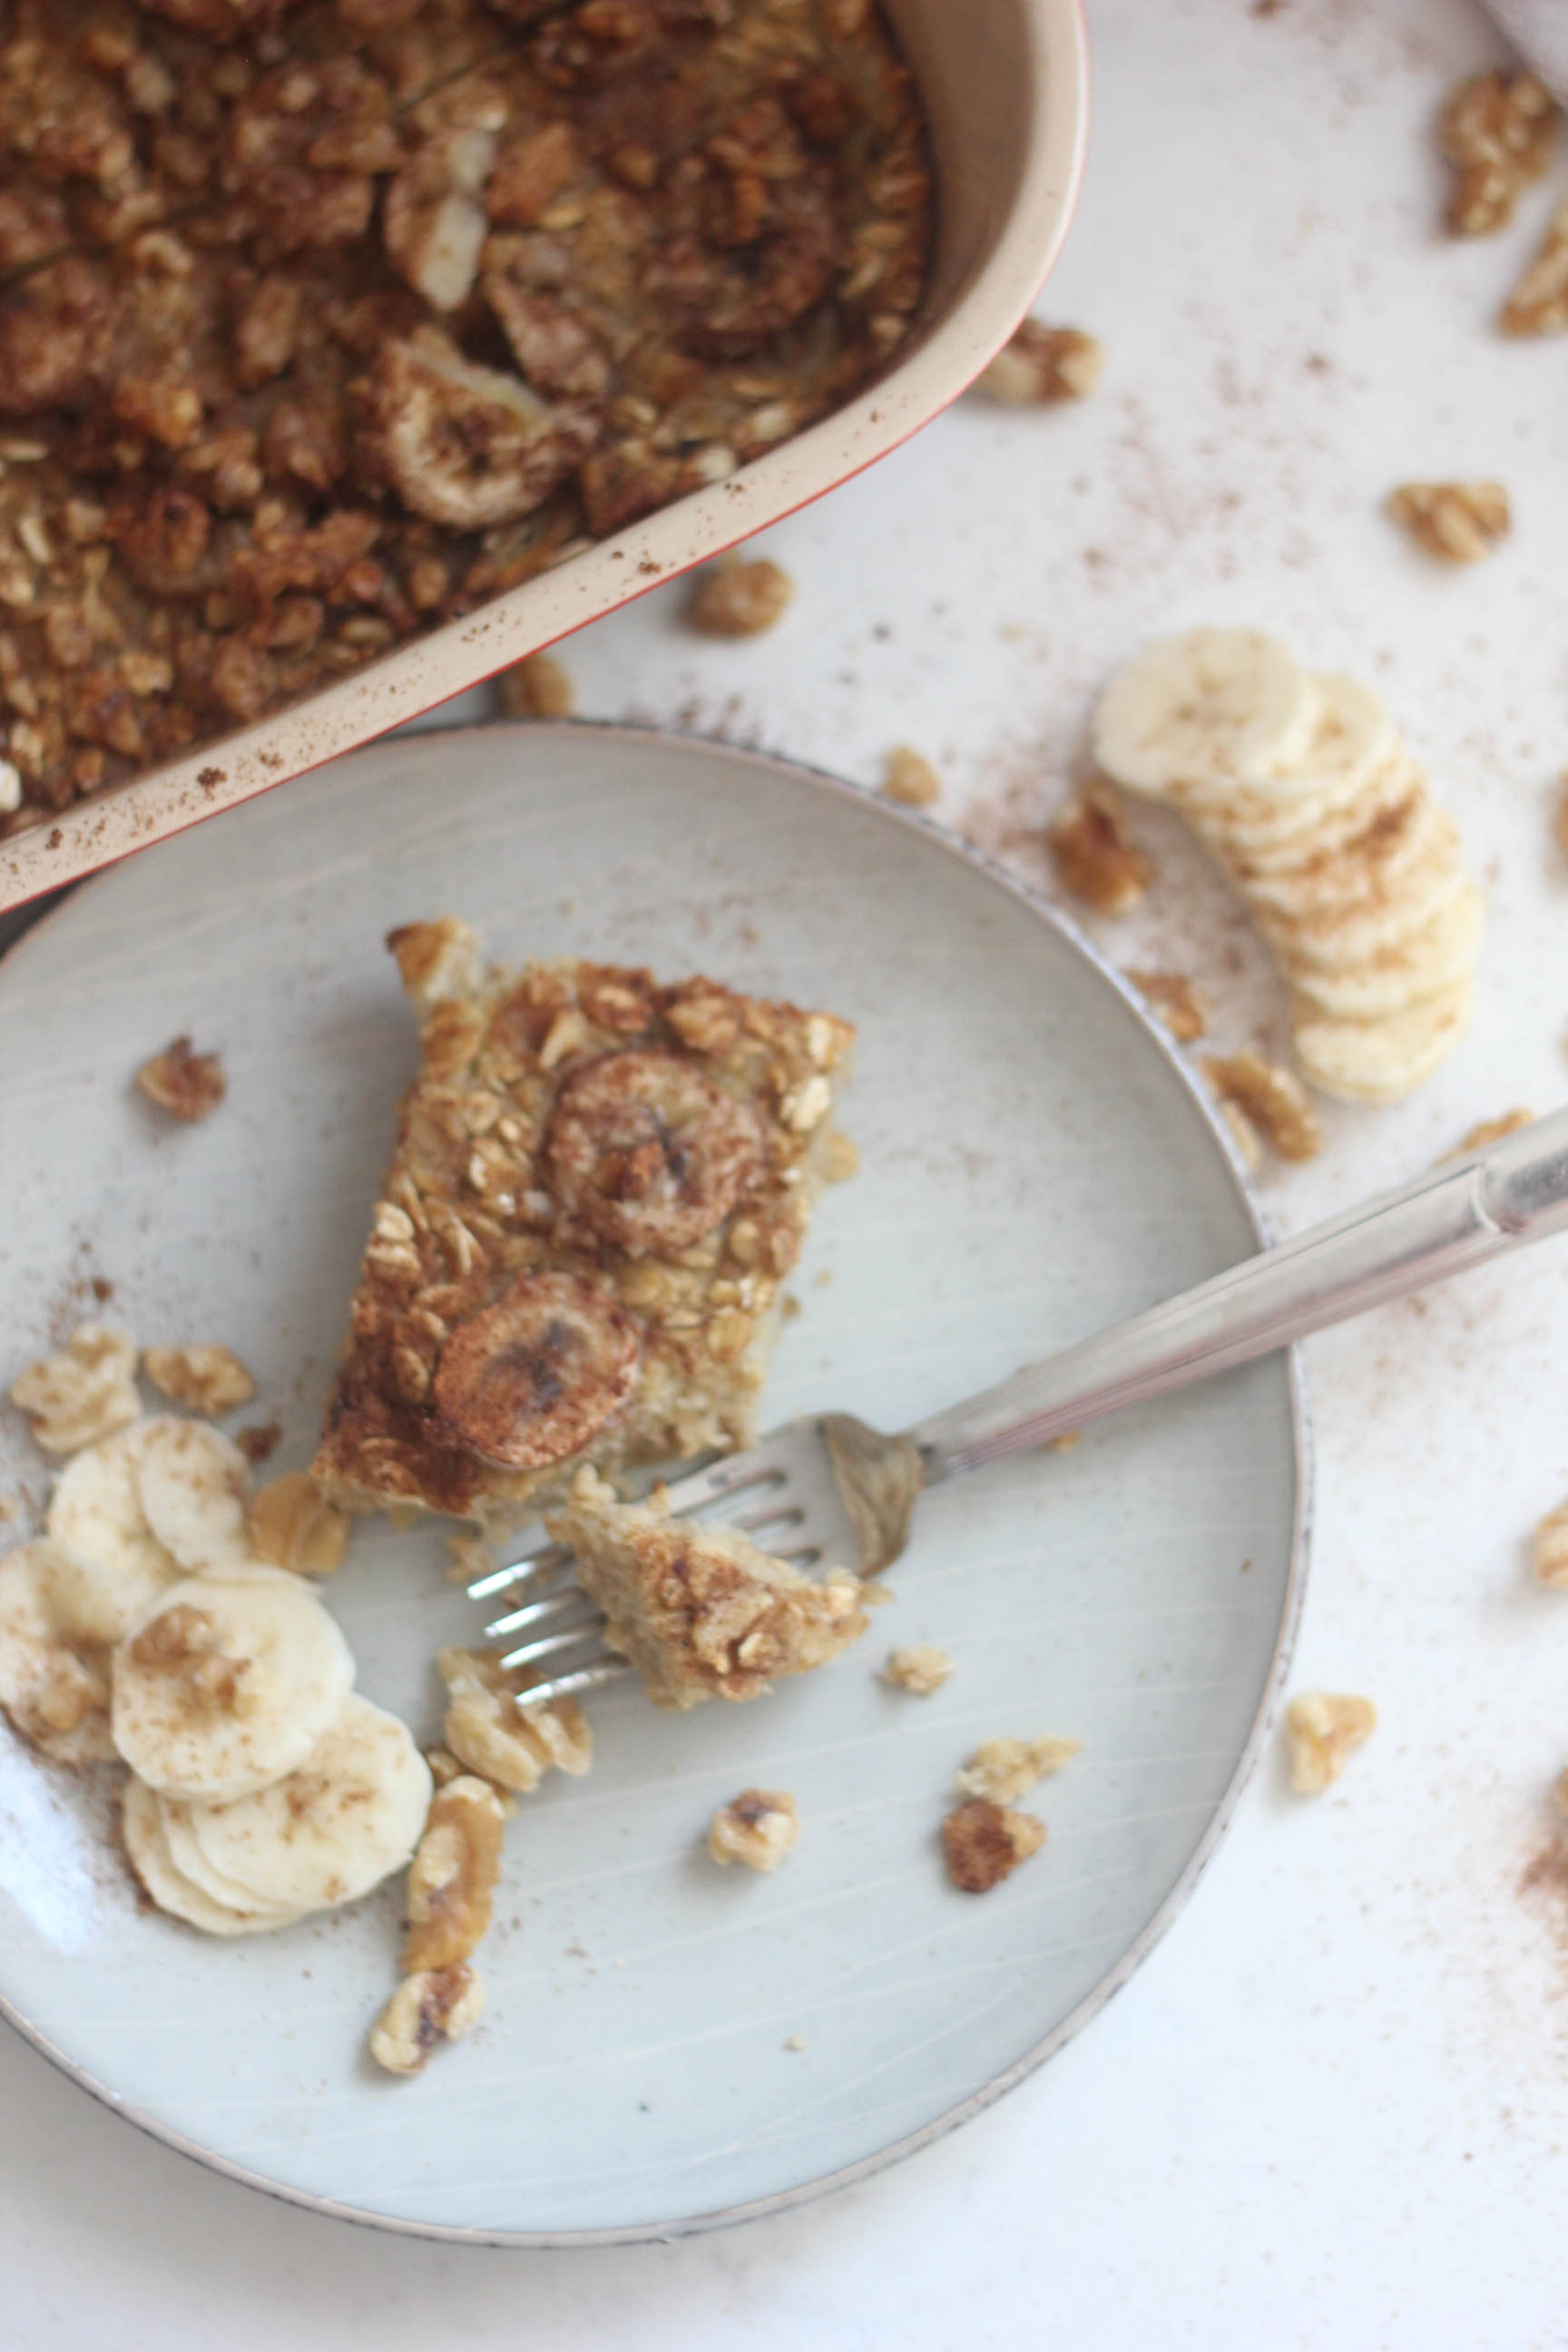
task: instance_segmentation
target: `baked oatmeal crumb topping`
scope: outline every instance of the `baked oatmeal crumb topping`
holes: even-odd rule
[[[1007,1809],[986,1798],[969,1798],[947,1816],[941,1826],[948,1874],[954,1886],[967,1893],[985,1893],[1005,1879],[1018,1864],[1040,1849],[1047,1837],[1046,1824],[1035,1816]]]
[[[738,1861],[757,1873],[772,1873],[797,1843],[800,1827],[795,1800],[790,1792],[746,1789],[715,1812],[707,1833],[708,1851],[713,1860],[722,1865]]]
[[[138,1069],[135,1082],[148,1099],[183,1123],[194,1123],[206,1118],[225,1099],[226,1081],[219,1054],[196,1054],[189,1035],[181,1035]]]
[[[687,610],[688,624],[703,634],[722,637],[745,637],[762,634],[777,625],[795,597],[795,584],[789,574],[771,561],[724,559],[699,574]]]
[[[252,1399],[256,1384],[247,1367],[233,1350],[220,1344],[147,1348],[142,1358],[143,1370],[152,1384],[172,1401],[208,1418],[221,1418]]]
[[[1003,404],[1015,405],[1053,404],[1089,394],[1099,381],[1104,354],[1098,340],[1076,329],[1048,327],[1032,318],[1025,320],[1009,341],[976,379],[972,390]]]
[[[1284,1725],[1292,1790],[1301,1794],[1320,1794],[1340,1778],[1351,1754],[1371,1737],[1377,1721],[1374,1705],[1363,1696],[1308,1693],[1290,1700]]]
[[[1321,1134],[1317,1117],[1300,1078],[1282,1066],[1269,1063],[1252,1049],[1244,1049],[1228,1057],[1205,1057],[1204,1072],[1222,1102],[1235,1105],[1263,1135],[1280,1159],[1298,1162],[1314,1157],[1321,1148]]]
[[[941,796],[941,777],[931,762],[910,745],[900,744],[890,750],[885,757],[882,790],[886,796],[904,805],[918,808],[928,808]]]
[[[1120,797],[1110,784],[1097,779],[1084,787],[1049,825],[1046,836],[1061,887],[1104,916],[1119,916],[1131,910],[1143,896],[1152,878],[1152,866],[1131,839]]]
[[[919,1696],[932,1695],[943,1685],[954,1670],[952,1659],[934,1643],[899,1646],[890,1651],[883,1670],[884,1680]]]
[[[1468,564],[1481,558],[1508,535],[1511,526],[1510,501],[1502,485],[1484,482],[1415,483],[1401,486],[1389,495],[1385,507],[1391,520],[1402,526],[1426,552],[1449,562]]]

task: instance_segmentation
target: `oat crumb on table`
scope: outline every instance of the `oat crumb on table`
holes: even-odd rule
[[[724,561],[699,573],[686,613],[689,625],[706,635],[738,638],[760,635],[776,625],[795,597],[795,584],[789,574],[770,560]]]
[[[575,701],[572,675],[559,659],[546,652],[524,658],[500,673],[497,681],[504,711],[511,718],[559,719],[572,716]]]
[[[973,383],[973,392],[1002,404],[1013,406],[1047,405],[1087,396],[1099,382],[1104,354],[1097,339],[1073,328],[1052,328],[1031,318],[1026,320]]]
[[[1300,1161],[1313,1158],[1321,1150],[1321,1135],[1317,1118],[1301,1082],[1289,1070],[1269,1063],[1250,1048],[1228,1057],[1205,1056],[1202,1068],[1222,1104],[1238,1109],[1251,1128],[1260,1132],[1281,1160]]]
[[[930,1696],[941,1688],[954,1672],[953,1662],[942,1649],[931,1643],[896,1647],[890,1652],[882,1672],[883,1679],[917,1696]]]
[[[966,1797],[986,1799],[997,1804],[1009,1805],[1042,1779],[1058,1772],[1081,1748],[1082,1743],[1076,1739],[1048,1735],[1032,1740],[999,1736],[982,1743],[956,1775],[957,1789]]]
[[[1184,1044],[1194,1042],[1207,1034],[1210,1007],[1205,994],[1185,975],[1165,971],[1133,970],[1127,975],[1176,1042]]]
[[[1565,197],[1552,215],[1538,251],[1521,277],[1503,307],[1499,322],[1503,332],[1514,336],[1531,336],[1560,333],[1568,329],[1568,201]]]
[[[910,745],[900,744],[886,754],[881,789],[885,796],[904,805],[921,809],[931,806],[941,794],[941,778],[931,762]]]
[[[195,1053],[190,1036],[181,1035],[142,1066],[136,1074],[136,1085],[149,1100],[182,1122],[194,1123],[206,1118],[225,1099],[226,1082],[220,1055]]]
[[[713,1861],[723,1866],[738,1861],[757,1873],[772,1874],[797,1843],[800,1826],[795,1799],[790,1792],[747,1788],[715,1812],[707,1833],[707,1849]]]
[[[1046,1823],[1032,1815],[1013,1811],[984,1798],[971,1798],[950,1813],[942,1822],[942,1832],[948,1875],[960,1891],[977,1894],[990,1891],[1046,1843]]]
[[[1065,889],[1101,915],[1119,916],[1130,911],[1142,898],[1153,875],[1150,863],[1132,841],[1119,796],[1110,785],[1096,780],[1086,786],[1050,824],[1046,835],[1058,881]]]
[[[1479,560],[1508,536],[1512,525],[1509,496],[1502,485],[1489,482],[1409,483],[1392,490],[1386,501],[1387,515],[1429,554],[1450,563],[1468,564]]]
[[[221,1418],[254,1398],[255,1382],[247,1368],[233,1350],[220,1344],[147,1348],[142,1358],[143,1370],[152,1385],[174,1402],[212,1419]]]
[[[1306,1693],[1292,1699],[1285,1714],[1284,1727],[1293,1791],[1305,1795],[1320,1794],[1340,1778],[1351,1754],[1370,1738],[1378,1721],[1373,1702],[1362,1696]]]
[[[1438,120],[1438,141],[1443,154],[1457,169],[1447,213],[1447,227],[1458,236],[1488,235],[1509,223],[1522,188],[1545,173],[1555,135],[1556,109],[1546,87],[1533,74],[1493,71],[1465,80],[1448,96]]]

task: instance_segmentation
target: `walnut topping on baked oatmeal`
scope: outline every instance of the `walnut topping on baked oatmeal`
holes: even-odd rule
[[[377,2064],[393,2074],[410,2074],[421,2072],[436,2047],[461,2039],[477,2023],[484,2007],[481,1981],[469,1965],[458,1964],[405,1976],[382,2011],[369,2037],[369,2051]]]
[[[795,1800],[790,1792],[747,1788],[715,1812],[707,1833],[708,1853],[721,1866],[738,1861],[757,1873],[772,1874],[797,1843],[800,1825]]]
[[[1223,1104],[1234,1105],[1255,1129],[1261,1131],[1279,1158],[1296,1162],[1314,1157],[1321,1148],[1321,1133],[1315,1113],[1300,1079],[1284,1067],[1269,1063],[1250,1048],[1226,1057],[1205,1056],[1203,1070]]]
[[[446,1746],[468,1771],[504,1789],[530,1793],[552,1766],[576,1778],[585,1773],[592,1763],[592,1731],[574,1701],[569,1697],[530,1705],[525,1676],[501,1669],[499,1654],[450,1648],[440,1651],[437,1662],[449,1697],[442,1730]]]
[[[323,1576],[335,1572],[345,1557],[352,1524],[348,1516],[325,1500],[309,1471],[286,1472],[261,1488],[250,1498],[247,1514],[247,1535],[252,1549],[258,1559],[302,1575]]]
[[[1169,1032],[1180,1043],[1194,1043],[1207,1033],[1210,1009],[1205,993],[1187,977],[1179,973],[1148,971],[1132,971],[1128,975]]]
[[[352,1316],[352,1343],[331,1401],[315,1473],[329,1498],[356,1509],[411,1503],[482,1520],[525,1498],[563,1492],[572,1464],[650,1461],[749,1442],[784,1277],[800,1254],[813,1192],[825,1176],[835,1089],[853,1034],[835,1017],[746,998],[706,978],[666,987],[642,970],[566,961],[479,975],[472,932],[449,919],[395,931],[391,943],[423,1023],[421,1074],[405,1103],[400,1141],[374,1210]]]
[[[489,1926],[494,1891],[500,1874],[505,1817],[500,1799],[487,1781],[470,1774],[447,1780],[432,1801],[424,1833],[410,1866],[407,1903],[410,1926],[402,1958],[405,1975],[447,1967],[471,1957]]]
[[[1376,1726],[1376,1709],[1369,1699],[1360,1696],[1311,1693],[1297,1696],[1287,1708],[1284,1725],[1292,1790],[1301,1794],[1320,1794],[1340,1778],[1351,1754],[1370,1738]]]
[[[87,1323],[79,1327],[60,1352],[29,1365],[11,1385],[10,1400],[31,1419],[33,1440],[47,1452],[71,1454],[137,1420],[141,1408],[134,1383],[138,1350],[132,1334],[118,1325]]]
[[[1103,354],[1098,340],[1075,329],[1048,327],[1031,318],[1024,320],[1012,337],[975,380],[973,391],[1006,405],[1043,405],[1087,396],[1100,381]]]
[[[1047,836],[1058,877],[1063,887],[1104,916],[1126,914],[1142,897],[1152,876],[1149,862],[1132,841],[1119,796],[1110,785],[1095,780],[1085,787],[1048,827]]]
[[[956,1775],[959,1792],[1006,1806],[1024,1794],[1042,1778],[1058,1772],[1081,1750],[1081,1741],[1048,1735],[1033,1740],[1001,1736],[982,1743]]]
[[[683,1709],[716,1696],[738,1701],[756,1696],[776,1676],[805,1672],[832,1660],[868,1627],[858,1578],[833,1569],[819,1583],[764,1552],[735,1529],[671,1517],[658,1493],[648,1505],[622,1504],[607,1484],[586,1465],[576,1474],[566,1505],[545,1517],[550,1535],[574,1551],[581,1582],[607,1612],[606,1641],[632,1660],[657,1706]]]
[[[1519,336],[1557,333],[1568,330],[1568,200],[1563,199],[1552,215],[1537,253],[1514,287],[1500,313],[1500,323],[1504,332]]]
[[[908,745],[897,745],[886,755],[881,790],[888,797],[905,805],[919,808],[929,807],[941,796],[941,778],[930,761]]]
[[[256,1383],[243,1361],[227,1347],[216,1344],[175,1347],[149,1347],[142,1357],[143,1368],[151,1384],[174,1402],[209,1418],[221,1418],[252,1399]]]
[[[195,1123],[205,1118],[224,1100],[227,1083],[219,1054],[196,1054],[189,1035],[182,1035],[137,1070],[136,1084],[148,1099],[183,1123]]]
[[[883,1669],[883,1679],[918,1696],[932,1696],[950,1677],[954,1670],[952,1659],[937,1645],[926,1643],[895,1647],[889,1654]]]
[[[946,1816],[941,1828],[949,1878],[959,1890],[973,1894],[989,1891],[1045,1843],[1046,1825],[1035,1816],[1008,1809],[986,1798],[973,1797]]]
[[[1509,534],[1511,520],[1508,493],[1500,484],[1483,482],[1409,483],[1390,493],[1385,510],[1426,552],[1447,562],[1468,564],[1479,559]]]
[[[30,710],[14,703],[0,725],[0,750],[31,805],[56,809],[293,698],[535,575],[599,535],[726,474],[840,404],[885,367],[905,337],[925,285],[931,187],[915,91],[874,9],[840,23],[842,0],[554,0],[542,7],[459,0],[163,0],[110,25],[92,0],[16,0],[0,35],[0,412],[37,455],[0,476],[0,604]]]
[[[528,657],[501,673],[498,681],[503,709],[509,717],[552,719],[571,717],[574,707],[574,694],[571,674],[558,658],[543,652]]]
[[[706,635],[725,637],[745,637],[763,633],[777,624],[795,597],[795,583],[780,566],[767,560],[747,562],[727,559],[699,574],[686,614],[690,625]]]
[[[1542,176],[1548,166],[1554,137],[1556,110],[1549,91],[1532,74],[1494,71],[1465,80],[1449,95],[1439,118],[1438,135],[1441,151],[1457,170],[1447,214],[1448,227],[1458,236],[1486,235],[1508,224],[1522,188]]]

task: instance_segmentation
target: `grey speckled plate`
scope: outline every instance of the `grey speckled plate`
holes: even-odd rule
[[[1088,2018],[1151,1946],[1211,1851],[1251,1756],[1294,1620],[1306,1471],[1292,1367],[1278,1357],[1089,1433],[1075,1450],[1018,1460],[933,1494],[860,1651],[762,1702],[668,1719],[624,1686],[595,1701],[595,1769],[528,1799],[511,1828],[481,2029],[410,2084],[378,2078],[360,2054],[365,2025],[394,1979],[397,1893],[274,1938],[218,1945],[138,1908],[90,1795],[0,1734],[0,1994],[12,2021],[125,2116],[223,2169],[314,2207],[407,2230],[531,2243],[677,2233],[789,2201],[917,2147],[1016,2081]],[[781,762],[633,730],[537,727],[394,739],[111,871],[39,923],[0,966],[0,1372],[7,1381],[103,1277],[142,1340],[223,1339],[258,1374],[258,1419],[283,1423],[279,1467],[306,1459],[414,1039],[381,936],[395,922],[450,908],[477,919],[500,954],[586,952],[836,1007],[860,1024],[858,1062],[843,1113],[864,1168],[822,1203],[771,1389],[773,1418],[834,1403],[891,1428],[1215,1271],[1257,1246],[1258,1223],[1210,1115],[1162,1037],[1069,929],[923,823]],[[365,1529],[331,1591],[371,1695],[433,1728],[435,1646],[474,1630],[438,1534]],[[1037,1793],[1051,1835],[1045,1853],[983,1900],[945,1884],[935,1835],[958,1763],[983,1737],[1051,1731],[1081,1738],[1082,1757]],[[712,1867],[700,1843],[712,1808],[747,1783],[795,1790],[805,1831],[776,1878]],[[137,1062],[180,1030],[225,1053],[230,1097],[206,1125],[167,1132],[127,1085]],[[957,1670],[935,1697],[901,1695],[875,1674],[889,1643],[940,1643]],[[19,1423],[0,1433],[0,1491],[43,1485]]]

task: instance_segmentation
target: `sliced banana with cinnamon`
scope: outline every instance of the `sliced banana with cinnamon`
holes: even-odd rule
[[[441,1349],[430,1391],[441,1423],[455,1444],[496,1465],[521,1470],[539,1469],[565,1459],[589,1443],[626,1402],[636,1384],[640,1351],[637,1324],[607,1289],[580,1275],[556,1271],[524,1275],[492,1304],[457,1326]]]
[[[235,1442],[206,1423],[161,1415],[141,1423],[132,1459],[142,1510],[151,1532],[188,1574],[220,1570],[252,1559],[246,1527],[245,1505],[251,1485],[248,1465]]]
[[[111,1720],[115,1747],[136,1773],[152,1786],[170,1795],[223,1802],[264,1788],[295,1769],[331,1725],[352,1685],[354,1664],[342,1633],[310,1587],[282,1570],[243,1568],[183,1581],[171,1589],[113,1653]]]
[[[47,1535],[61,1557],[50,1579],[51,1594],[59,1618],[85,1638],[113,1644],[184,1571],[172,1554],[153,1533],[142,1507],[138,1469],[147,1421],[140,1421],[70,1457],[57,1479],[46,1522]]]
[[[1183,787],[1200,794],[1262,785],[1300,765],[1310,749],[1321,709],[1317,686],[1283,644],[1258,630],[1207,627],[1151,644],[1121,667],[1101,696],[1094,719],[1094,753],[1104,772],[1131,788],[1162,798]]]
[[[677,1054],[633,1049],[609,1054],[589,1063],[568,1078],[558,1097],[546,1144],[546,1160],[556,1195],[603,1239],[632,1257],[676,1254],[701,1241],[728,1217],[761,1162],[764,1145],[761,1124],[751,1104],[728,1093],[703,1070]]]
[[[423,1832],[432,1791],[430,1769],[407,1729],[398,1719],[358,1695],[352,1695],[324,1735],[292,1773],[247,1798],[225,1804],[194,1803],[185,1809],[191,1837],[221,1884],[239,1885],[260,1906],[303,1912],[356,1900],[410,1860]]]
[[[140,1883],[156,1907],[212,1936],[235,1937],[271,1931],[291,1924],[296,1915],[261,1906],[243,1908],[219,1902],[179,1871],[170,1850],[164,1811],[157,1793],[133,1775],[127,1783],[122,1799],[121,1825],[126,1851]]]
[[[55,1762],[76,1765],[105,1760],[114,1754],[108,1711],[110,1690],[107,1654],[102,1648],[63,1631],[51,1598],[54,1579],[67,1560],[55,1546],[41,1539],[21,1545],[0,1558],[0,1706],[19,1733]]]

